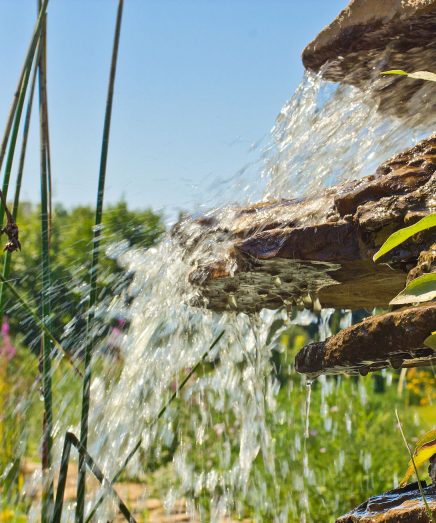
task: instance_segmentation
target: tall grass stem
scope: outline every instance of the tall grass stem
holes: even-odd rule
[[[124,1],[119,0],[116,21],[110,72],[106,105],[101,152],[94,231],[93,238],[92,259],[90,273],[90,293],[87,326],[87,337],[85,349],[85,367],[83,383],[81,423],[80,444],[86,451],[88,440],[88,424],[90,401],[91,369],[92,349],[93,345],[91,331],[94,318],[94,307],[97,296],[97,279],[100,245],[106,172],[112,110],[114,89],[123,9]],[[84,518],[86,479],[85,456],[79,452],[79,463],[76,512],[76,523],[82,523]]]
[[[24,77],[27,71],[31,66],[39,37],[44,13],[45,14],[49,0],[44,0],[42,4],[34,30],[31,39],[20,75],[8,116],[5,130],[0,148],[0,170],[1,170],[6,152],[8,142],[18,103],[21,89]]]
[[[430,523],[434,523],[435,519],[433,516],[424,493],[419,474],[416,465],[414,458],[413,453],[408,443],[403,430],[402,424],[399,417],[397,409],[395,409],[396,416],[402,438],[410,456],[418,482],[418,486],[425,508]]]
[[[38,66],[39,104],[40,122],[40,171],[41,193],[41,272],[42,283],[41,298],[41,316],[45,325],[49,325],[50,317],[50,282],[51,284],[49,241],[48,188],[47,161],[47,130],[48,126],[47,103],[46,40],[46,16],[44,13],[41,25],[40,48]],[[52,344],[50,339],[42,330],[41,343],[41,355],[44,407],[42,450],[42,478],[43,482],[42,493],[41,522],[45,523],[50,521],[54,505],[53,492],[53,480],[51,472],[52,458],[52,441],[53,423],[51,362]],[[38,0],[38,6],[41,10],[41,0]]]
[[[71,446],[75,447],[79,453],[85,455],[85,465],[87,465],[96,478],[103,487],[110,491],[117,501],[118,508],[124,516],[126,520],[132,523],[136,523],[135,519],[130,512],[126,505],[113,486],[109,481],[95,462],[91,455],[83,448],[75,435],[71,432],[67,432],[65,437],[56,496],[55,506],[52,523],[60,523],[62,514],[63,504],[63,500],[67,478],[69,461],[70,458]]]
[[[17,175],[12,215],[15,221],[17,219],[20,195],[27,147],[30,124],[36,80],[37,64],[35,61],[32,77],[28,100],[23,129],[23,136]],[[10,271],[12,253],[10,251],[6,251],[4,255],[3,268],[3,278],[8,279]],[[0,285],[0,324],[2,321],[4,312],[5,300],[5,287],[2,282]]]

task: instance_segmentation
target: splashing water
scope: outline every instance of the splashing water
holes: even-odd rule
[[[284,340],[297,327],[309,342],[311,337],[324,338],[331,334],[330,327],[335,311],[329,310],[316,314],[304,312],[290,320],[286,311],[262,311],[254,316],[232,313],[219,314],[191,306],[199,291],[189,283],[188,276],[199,259],[215,259],[224,245],[204,240],[189,250],[168,234],[158,247],[145,251],[115,245],[112,253],[131,277],[130,287],[120,296],[99,306],[98,317],[122,317],[128,327],[117,332],[116,343],[119,353],[115,360],[98,350],[94,359],[89,451],[108,478],[114,476],[140,437],[141,447],[128,465],[125,476],[146,482],[156,463],[164,470],[161,493],[168,511],[183,497],[193,521],[220,521],[230,515],[256,517],[258,521],[321,521],[316,502],[331,486],[331,479],[308,459],[306,449],[316,446],[320,455],[326,452],[327,441],[316,441],[317,431],[329,435],[332,441],[341,433],[352,439],[353,423],[357,423],[350,397],[358,404],[365,405],[367,381],[356,387],[348,379],[323,379],[311,386],[317,396],[322,422],[309,431],[310,388],[305,402],[301,379],[293,373],[292,357]],[[399,149],[413,144],[426,131],[415,121],[399,121],[379,114],[369,99],[371,95],[350,87],[327,84],[317,76],[307,73],[293,98],[281,111],[272,132],[272,142],[263,153],[259,165],[234,179],[215,202],[222,203],[223,194],[227,194],[227,205],[237,196],[239,203],[259,199],[313,196],[334,183],[368,174]],[[56,406],[54,470],[58,470],[65,429],[69,428],[78,434],[77,421],[65,416],[78,397],[64,395]],[[213,340],[223,329],[224,337],[158,423],[153,423],[164,403],[190,368],[196,365]],[[99,522],[114,517],[114,505],[107,495],[96,516]],[[346,473],[345,453],[341,450],[332,456],[332,467],[337,475]],[[231,219],[230,208],[225,206],[215,213],[224,222]],[[341,495],[331,493],[330,512],[338,509]],[[102,492],[94,490],[86,502],[88,512]],[[361,457],[365,473],[371,469],[371,456],[367,452]],[[65,521],[73,520],[74,503],[66,506]],[[35,503],[28,520],[37,519],[38,507]],[[185,226],[186,237],[193,237],[192,223]],[[61,378],[55,386],[59,391],[69,376]],[[341,315],[343,325],[351,320],[349,313]],[[147,498],[148,486],[145,482],[143,495]]]
[[[318,74],[306,73],[305,77],[292,98],[282,109],[272,130],[273,144],[266,158],[263,176],[266,180],[265,198],[312,197],[322,192],[325,188],[350,179],[355,179],[372,174],[380,164],[394,154],[414,144],[428,133],[428,124],[421,123],[422,115],[414,114],[400,120],[380,112],[372,89],[364,91],[351,86],[324,82]]]

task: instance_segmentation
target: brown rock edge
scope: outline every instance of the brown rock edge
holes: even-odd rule
[[[434,58],[436,54],[436,0],[352,0],[349,4],[304,50],[302,56],[303,64],[307,69],[321,73],[325,79],[372,89],[379,99],[384,109],[397,113],[421,110],[425,113],[434,109],[436,102],[435,89],[423,82],[401,77],[380,77],[381,70],[400,69],[412,72],[419,70],[434,71]]]
[[[424,345],[424,341],[436,327],[436,303],[433,302],[419,307],[412,307],[398,311],[367,318],[363,321],[345,329],[323,342],[315,342],[304,347],[296,356],[295,365],[298,372],[313,376],[325,373],[333,374],[343,372],[366,375],[368,372],[388,367],[394,368],[423,366],[436,363],[436,352]]]
[[[336,523],[428,523],[429,521],[421,495],[418,487],[418,483],[413,483],[404,488],[394,489],[383,494],[372,497],[350,512],[336,520]],[[436,488],[432,485],[423,489],[425,494],[426,500],[433,515],[436,515]]]
[[[434,230],[417,236],[385,256],[381,263],[375,264],[372,260],[373,255],[391,233],[436,210],[436,134],[381,165],[374,175],[328,189],[318,198],[310,200],[284,200],[259,204],[235,209],[225,225],[213,216],[197,221],[196,237],[189,239],[192,250],[206,238],[221,253],[216,261],[203,264],[193,254],[195,265],[189,280],[198,286],[200,297],[197,304],[217,311],[232,310],[250,313],[265,308],[273,309],[300,303],[302,297],[318,296],[323,307],[354,309],[384,307],[405,286],[407,274],[416,264],[420,253],[429,249],[436,240]],[[188,242],[179,229],[180,243]]]

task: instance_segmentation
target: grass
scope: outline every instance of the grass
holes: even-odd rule
[[[41,238],[42,266],[41,276],[42,280],[41,305],[41,314],[42,322],[49,328],[51,308],[50,299],[51,285],[50,262],[50,231],[51,225],[49,217],[50,200],[48,170],[48,134],[47,68],[46,59],[46,15],[44,12],[41,27],[41,33],[38,57],[38,77],[40,112],[40,172],[41,194]],[[42,480],[43,484],[41,518],[42,523],[49,523],[53,511],[54,495],[53,478],[51,473],[52,461],[53,415],[52,371],[51,367],[52,351],[52,341],[43,329],[41,335],[41,354],[44,407],[42,446]],[[41,0],[37,5],[41,9]]]
[[[275,447],[274,464],[276,472],[272,477],[260,454],[254,464],[250,484],[259,497],[239,495],[240,506],[234,509],[241,515],[269,521],[290,502],[291,509],[287,520],[291,523],[299,523],[298,514],[306,514],[307,522],[330,523],[334,517],[346,512],[370,496],[396,486],[396,477],[401,478],[407,466],[408,457],[405,451],[398,443],[398,431],[394,411],[397,407],[404,422],[404,430],[409,440],[429,428],[427,421],[436,408],[409,405],[407,393],[400,400],[396,395],[397,373],[392,372],[393,380],[383,393],[375,393],[373,376],[354,378],[328,378],[326,387],[318,382],[313,383],[311,415],[307,444],[308,462],[317,482],[308,482],[306,486],[311,516],[307,512],[298,480],[304,478],[303,449],[295,446],[295,440],[304,436],[304,416],[301,408],[304,403],[306,391],[300,384],[300,377],[284,370],[276,410],[270,413],[268,421]],[[145,475],[144,489],[152,497],[164,498],[171,483],[177,491],[178,481],[171,463],[175,449],[167,448],[158,437],[171,420],[185,446],[190,447],[189,460],[197,474],[207,473],[213,470],[224,472],[222,458],[225,440],[230,445],[231,459],[237,462],[239,455],[238,425],[229,415],[232,405],[226,404],[223,411],[209,410],[210,422],[202,445],[196,442],[195,424],[201,413],[198,407],[201,393],[197,391],[188,403],[181,392],[176,395],[157,425],[158,436],[154,445],[147,453],[140,452],[139,464]],[[66,367],[65,363],[53,374],[54,389],[58,395],[80,397],[80,385],[72,373],[63,378]],[[27,422],[32,424],[31,442],[37,437],[39,416],[42,409],[41,402],[35,401],[31,411],[26,413]],[[189,493],[198,509],[207,514],[211,494],[205,490]],[[71,404],[64,425],[70,426],[78,421],[79,413]],[[105,379],[106,367],[99,367],[97,359],[93,366],[96,379]],[[294,351],[281,352],[281,368],[286,369]],[[197,368],[197,375],[212,373],[213,369],[207,364],[204,369]],[[213,426],[225,424],[224,434],[218,437]],[[35,459],[38,448],[34,446],[27,451]],[[23,384],[22,390],[26,390],[32,382],[32,374],[27,385]],[[256,487],[261,484],[267,489],[263,494]],[[126,472],[119,480],[129,479]],[[418,419],[422,412],[425,419]]]
[[[425,495],[420,477],[415,461],[412,450],[409,445],[403,430],[402,424],[399,417],[397,409],[395,411],[396,419],[397,419],[402,438],[410,457],[414,469],[418,484],[419,491],[424,504],[425,508],[429,521],[429,522],[434,523],[435,519],[432,514]]]
[[[5,130],[0,149],[0,172],[2,167],[6,151],[13,122],[16,118],[16,113],[24,78],[28,72],[34,59],[35,53],[39,38],[42,24],[49,0],[44,0],[41,8],[38,17],[34,30],[19,78],[18,83],[9,112]]]
[[[23,129],[23,136],[17,176],[12,214],[15,223],[17,220],[18,210],[25,162],[31,117],[32,112],[37,73],[36,63],[33,70],[31,85],[29,94]],[[6,251],[4,255],[3,268],[3,278],[7,279],[9,275],[11,264],[11,258],[12,254],[10,251]],[[3,283],[0,286],[0,319],[3,319],[5,300],[5,287]]]
[[[3,196],[0,206],[0,222],[4,219],[6,201],[22,113],[33,62],[37,58],[40,111],[40,123],[41,225],[42,283],[40,319],[15,290],[14,294],[27,308],[41,328],[41,355],[44,407],[42,447],[43,492],[41,519],[43,523],[50,521],[53,508],[53,481],[50,471],[52,463],[52,434],[53,430],[52,393],[52,372],[51,365],[53,337],[49,330],[51,281],[50,260],[50,236],[52,211],[51,198],[51,188],[52,182],[49,137],[46,60],[46,11],[49,0],[39,1],[37,22],[20,76],[8,118],[0,152],[0,170],[9,143],[6,166],[3,179]],[[92,342],[90,333],[97,296],[97,274],[98,268],[105,181],[115,77],[123,6],[123,0],[119,0],[104,125],[96,210],[90,277],[90,289],[87,340],[85,355],[85,368],[83,382],[80,448],[86,450],[88,437],[88,418],[90,397]],[[23,144],[15,194],[14,215],[18,213],[19,197],[22,178],[35,84],[34,75],[30,94],[24,127]],[[85,454],[79,453],[79,469],[76,522],[83,522],[84,516],[85,484]],[[12,287],[7,280],[10,269],[10,256],[6,255],[4,260],[0,296],[0,311],[2,317],[4,305],[4,286]]]
[[[91,364],[93,344],[91,330],[94,317],[94,309],[97,299],[97,276],[99,261],[101,228],[103,213],[103,206],[107,161],[114,90],[123,8],[123,0],[119,0],[116,21],[112,55],[105,115],[97,193],[97,198],[92,253],[92,260],[90,272],[90,291],[85,353],[85,366],[83,384],[80,444],[86,451],[88,440],[88,422],[90,402],[91,370]],[[84,519],[84,514],[86,479],[85,458],[84,454],[79,454],[79,470],[77,494],[76,523],[82,523]]]
[[[3,224],[6,208],[5,208],[18,134],[20,126],[22,113],[33,62],[38,55],[38,64],[41,107],[46,102],[45,85],[46,81],[45,70],[45,33],[47,0],[38,3],[38,16],[36,24],[20,75],[17,90],[13,98],[0,151],[0,170],[8,144],[9,146],[2,186],[2,201],[0,205],[0,220]],[[44,491],[41,518],[43,523],[49,520],[52,491],[52,484],[48,474],[51,463],[52,402],[50,356],[50,349],[48,340],[43,332],[42,337],[43,385],[45,410],[44,414],[42,451],[43,465],[43,487]],[[48,296],[50,283],[49,274],[48,233],[47,235],[48,225],[45,212],[47,203],[46,182],[43,166],[41,172],[41,214],[43,249],[43,278],[42,315],[44,324],[49,314]],[[42,109],[41,114],[41,128],[46,117],[46,113]],[[45,152],[42,145],[42,165],[46,161]],[[4,262],[3,273],[7,273],[6,258]],[[44,144],[44,132],[41,131],[41,143]],[[0,300],[3,302],[3,295]]]

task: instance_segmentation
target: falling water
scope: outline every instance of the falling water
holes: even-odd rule
[[[306,395],[305,420],[305,431],[304,435],[307,440],[309,438],[310,416],[311,393],[312,391],[312,380],[307,378],[306,385],[307,392]]]
[[[371,88],[363,91],[351,86],[321,81],[320,76],[307,73],[291,99],[282,109],[272,130],[273,141],[266,157],[263,176],[266,180],[266,198],[277,198],[313,196],[322,192],[325,188],[344,181],[372,174],[380,164],[394,154],[410,146],[427,134],[429,124],[420,122],[424,116],[418,113],[399,120],[393,116],[379,111],[375,96]]]
[[[331,465],[336,475],[346,474],[345,450],[327,446],[344,433],[350,441],[357,414],[351,404],[364,405],[366,380],[357,389],[349,379],[322,380],[308,385],[306,398],[293,369],[293,357],[284,339],[296,327],[306,341],[328,337],[335,310],[324,310],[317,314],[305,311],[289,317],[286,310],[264,310],[252,316],[230,312],[220,314],[193,306],[200,291],[189,283],[188,275],[200,261],[217,259],[225,246],[205,239],[191,246],[188,240],[195,235],[195,223],[184,223],[184,244],[169,233],[155,249],[132,249],[124,244],[114,244],[109,253],[123,268],[131,284],[109,303],[101,303],[96,312],[101,324],[120,317],[128,325],[117,341],[119,353],[116,359],[97,349],[94,361],[89,451],[109,479],[116,473],[140,438],[140,448],[126,468],[125,476],[145,482],[143,496],[147,498],[147,479],[153,472],[153,463],[164,463],[161,496],[168,511],[184,498],[192,520],[220,522],[225,516],[256,516],[258,521],[319,521],[332,479],[314,462],[308,462],[305,448],[320,455],[332,451]],[[418,140],[425,130],[414,122],[379,115],[368,94],[349,86],[340,86],[324,82],[317,76],[307,73],[292,99],[281,110],[271,134],[272,138],[252,168],[236,176],[217,200],[221,205],[223,193],[230,197],[215,213],[223,222],[231,220],[231,202],[313,195],[334,183],[368,174],[395,152]],[[77,422],[66,416],[78,398],[55,395],[58,399],[56,410],[54,471],[58,469],[65,430],[78,433]],[[189,369],[196,365],[217,335],[224,330],[223,337],[159,421],[153,423],[160,410]],[[98,511],[98,522],[114,517],[114,503],[108,495]],[[312,390],[323,421],[309,429],[309,414]],[[70,346],[84,346],[71,324],[65,332],[64,343]],[[338,489],[331,493],[330,513],[338,509],[341,497]],[[94,490],[87,500],[88,512],[102,492]],[[74,504],[66,504],[65,521],[73,520]],[[342,327],[351,320],[349,313],[337,313]],[[365,472],[369,473],[371,462],[366,453],[362,458]],[[37,472],[25,488],[29,493],[39,478]],[[36,501],[28,520],[37,520],[38,508]],[[54,385],[58,392],[70,375]],[[326,435],[326,440],[317,440],[318,432]],[[284,440],[285,427],[292,440]],[[101,340],[101,332],[96,328],[95,337]],[[275,358],[280,359],[280,370],[275,365]]]

